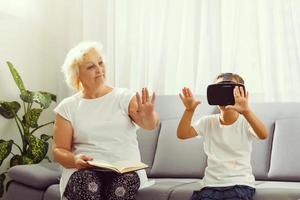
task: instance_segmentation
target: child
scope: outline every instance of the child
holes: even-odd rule
[[[255,192],[254,184],[255,180],[252,171],[250,162],[252,146],[252,138],[266,139],[268,134],[265,126],[255,115],[248,106],[248,94],[240,87],[235,86],[233,93],[236,105],[218,106],[221,113],[202,117],[195,123],[191,124],[194,111],[200,102],[195,99],[189,88],[183,88],[180,97],[185,107],[185,110],[177,129],[177,137],[181,139],[185,139],[194,137],[198,135],[204,137],[204,150],[208,158],[203,181],[204,187],[199,191],[194,191],[191,200],[207,200],[211,199],[220,200],[231,200],[235,199],[251,200]],[[216,83],[220,83],[224,81],[230,81],[234,83],[244,84],[243,80],[239,75],[231,73],[223,73],[216,77]]]

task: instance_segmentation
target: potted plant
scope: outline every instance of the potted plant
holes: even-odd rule
[[[20,92],[20,99],[22,100],[21,104],[16,101],[0,101],[0,113],[4,118],[14,120],[20,136],[20,144],[12,140],[5,141],[7,140],[0,139],[0,168],[5,160],[10,154],[14,155],[10,159],[9,168],[16,165],[27,164],[33,164],[38,163],[45,159],[50,161],[47,155],[49,145],[48,143],[52,136],[45,134],[40,134],[39,138],[37,135],[38,130],[45,126],[53,124],[54,121],[49,122],[39,125],[38,120],[42,112],[49,107],[52,101],[56,101],[56,95],[42,91],[35,92],[27,90],[19,74],[11,62],[7,62],[11,74]],[[2,197],[4,192],[4,183],[7,171],[1,170],[0,177],[0,197]],[[17,148],[17,153],[12,151]],[[13,146],[17,147],[12,149]]]

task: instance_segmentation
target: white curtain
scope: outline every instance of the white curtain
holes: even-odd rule
[[[213,82],[216,75],[222,72],[234,72],[240,74],[245,80],[251,98],[257,101],[300,101],[300,0],[295,0],[148,0],[106,0],[107,9],[105,12],[107,16],[106,27],[97,27],[107,33],[104,41],[110,74],[110,79],[114,86],[125,87],[135,90],[145,86],[161,95],[178,94],[183,86],[188,86],[197,94],[205,94],[207,85]]]

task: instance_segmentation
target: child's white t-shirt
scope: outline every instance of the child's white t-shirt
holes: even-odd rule
[[[63,100],[54,110],[57,113],[70,122],[73,128],[72,152],[76,155],[83,154],[88,155],[94,158],[94,160],[99,160],[111,162],[123,160],[141,161],[136,132],[137,128],[128,115],[128,107],[134,93],[124,88],[114,88],[111,92],[101,97],[93,99],[84,99],[81,92],[75,94]],[[69,169],[63,168],[60,186],[61,195],[63,195],[66,186],[70,177],[77,169]],[[142,188],[147,181],[147,178],[145,170],[139,170],[137,172],[140,178],[140,188]]]
[[[203,181],[204,186],[219,187],[237,185],[246,185],[254,187],[255,178],[252,173],[251,161],[252,141],[256,136],[250,125],[242,115],[239,115],[238,119],[231,125],[222,125],[219,118],[221,114],[214,114],[216,115],[211,115],[200,118],[193,126],[197,133],[204,138],[204,150],[208,158]]]

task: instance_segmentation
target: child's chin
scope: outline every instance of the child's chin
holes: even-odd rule
[[[219,109],[224,110],[226,110],[225,106],[219,106],[218,105]]]
[[[233,110],[230,108],[226,108],[226,106],[218,106],[220,110],[224,111]]]

